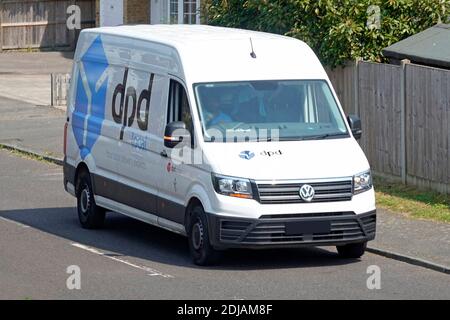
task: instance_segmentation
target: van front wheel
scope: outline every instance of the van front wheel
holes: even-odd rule
[[[100,228],[103,224],[105,219],[105,209],[100,207],[96,205],[95,201],[91,182],[90,175],[87,171],[82,171],[79,176],[76,189],[77,193],[77,208],[79,220],[83,228],[90,229]]]
[[[188,238],[190,253],[194,263],[202,266],[206,265],[210,265],[216,262],[220,254],[211,246],[209,236],[209,231],[206,216],[202,207],[198,205],[192,208],[191,215],[189,220],[188,233]]]
[[[367,242],[363,242],[361,243],[353,243],[340,246],[336,246],[339,255],[344,258],[355,258],[353,259],[359,258],[365,253]]]

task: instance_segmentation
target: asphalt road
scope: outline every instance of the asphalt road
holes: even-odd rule
[[[63,157],[62,135],[66,116],[64,111],[54,108],[46,106],[36,106],[22,101],[0,97],[0,142],[33,151],[40,154],[47,155],[59,158]]]
[[[219,265],[211,268],[199,268],[191,263],[185,238],[114,213],[108,214],[105,229],[92,231],[83,229],[79,226],[75,210],[75,199],[63,191],[61,167],[21,157],[0,149],[0,299],[216,299],[422,299],[450,299],[450,279],[448,275],[367,253],[359,260],[345,260],[339,259],[334,248],[257,251],[245,250],[227,252]],[[68,276],[67,267],[77,265],[81,272],[81,289],[69,290],[66,285]],[[378,266],[381,271],[381,289],[368,289],[366,283],[368,277],[367,268],[372,265]]]

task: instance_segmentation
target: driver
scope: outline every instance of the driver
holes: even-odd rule
[[[224,92],[223,90],[217,91],[208,96],[208,110],[210,113],[210,119],[208,122],[209,126],[213,126],[213,125],[232,122],[233,120],[226,110],[232,99],[232,94],[229,92]]]

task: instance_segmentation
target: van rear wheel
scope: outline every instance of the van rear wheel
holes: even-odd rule
[[[203,209],[200,205],[195,205],[192,209],[188,227],[188,238],[190,253],[194,263],[201,266],[210,265],[216,263],[219,257],[219,252],[215,250],[212,246],[210,242],[209,235],[209,230],[205,213]]]
[[[359,258],[364,254],[367,246],[367,242],[364,242],[360,243],[353,243],[340,246],[336,246],[339,255],[344,258],[355,258],[353,259]]]
[[[78,175],[76,193],[77,197],[77,208],[79,220],[83,228],[90,229],[100,228],[103,224],[105,219],[105,209],[100,207],[96,205],[92,186],[91,182],[90,175],[87,171],[83,171]]]

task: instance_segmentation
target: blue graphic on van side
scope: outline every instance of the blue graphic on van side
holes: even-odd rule
[[[74,135],[79,148],[81,158],[85,159],[100,136],[103,122],[105,117],[105,106],[108,81],[107,77],[101,79],[105,71],[109,65],[100,36],[98,36],[82,57],[80,63],[83,67],[87,84],[85,84],[80,70],[78,76],[76,98],[73,115],[72,124]],[[103,83],[98,83],[100,78]]]

